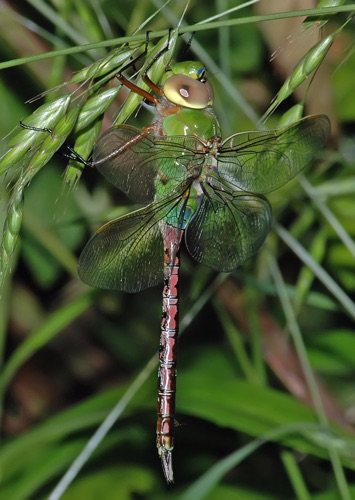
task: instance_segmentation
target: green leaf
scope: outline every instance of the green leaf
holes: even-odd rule
[[[105,500],[129,500],[138,495],[145,495],[151,493],[155,483],[151,475],[142,467],[127,464],[126,466],[117,466],[106,467],[89,474],[85,475],[69,488],[62,497],[63,500],[76,500],[80,498],[87,500],[96,500],[104,495]]]
[[[322,429],[317,422],[314,412],[292,397],[286,394],[268,387],[254,386],[240,379],[226,378],[221,379],[211,366],[208,373],[192,370],[188,373],[179,374],[179,411],[191,415],[208,420],[221,427],[228,427],[252,436],[260,437],[273,430],[290,426],[298,427],[298,431],[292,430],[279,438],[284,445],[292,447],[303,453],[309,453],[326,458],[329,454],[324,446],[335,446],[343,462],[351,468],[355,467],[351,457],[355,450],[355,438],[336,428]]]

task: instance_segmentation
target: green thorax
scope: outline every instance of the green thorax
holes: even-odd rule
[[[208,110],[201,110],[182,108],[177,112],[167,117],[163,120],[163,128],[164,134],[171,136],[172,135],[189,135],[196,136],[201,139],[206,140],[215,137],[216,135],[220,135],[220,129],[218,121],[212,111]]]
[[[156,110],[160,116],[158,120],[160,133],[169,136],[189,136],[205,142],[220,135],[220,127],[212,108],[213,102],[213,90],[206,77],[206,69],[201,63],[188,61],[181,63],[177,63],[168,68],[162,83],[163,96]],[[174,194],[176,188],[180,189],[185,182],[186,190],[182,193],[175,193],[180,197],[179,201],[173,202],[173,207],[163,221],[172,226],[178,226],[184,229],[193,215],[198,209],[202,195],[202,190],[199,183],[198,178],[202,171],[204,161],[197,162],[196,168],[188,172],[186,161],[170,158],[167,153],[166,161],[161,162],[156,182],[156,201],[164,199]],[[180,157],[184,157],[183,151]]]

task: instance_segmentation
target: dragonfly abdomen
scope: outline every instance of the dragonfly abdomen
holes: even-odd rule
[[[176,377],[176,352],[178,337],[178,296],[180,259],[179,254],[181,241],[183,233],[181,229],[168,226],[162,228],[164,235],[164,281],[162,315],[159,357],[157,413],[158,415],[156,432],[157,436],[157,447],[167,481],[173,483],[172,452],[174,445],[175,407]]]

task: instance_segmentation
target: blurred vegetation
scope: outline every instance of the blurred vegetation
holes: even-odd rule
[[[0,304],[0,395],[2,411],[1,496],[12,500],[43,498],[86,499],[171,498],[306,499],[349,499],[355,497],[354,381],[355,369],[355,245],[355,177],[354,22],[343,26],[355,3],[323,0],[320,7],[331,7],[329,17],[308,18],[307,26],[295,11],[316,6],[312,1],[237,2],[192,0],[181,24],[187,38],[179,38],[175,58],[201,59],[207,66],[215,92],[215,109],[224,133],[278,126],[286,111],[328,114],[332,124],[332,136],[325,152],[296,179],[270,196],[276,225],[259,254],[230,276],[221,276],[193,262],[185,252],[182,258],[181,321],[177,407],[178,426],[174,453],[175,485],[166,487],[155,448],[156,364],[161,308],[161,286],[133,294],[88,289],[76,276],[76,259],[90,235],[100,224],[132,209],[125,197],[93,170],[86,169],[79,183],[80,169],[73,161],[62,185],[68,159],[58,154],[43,168],[26,170],[25,159],[40,152],[47,133],[28,131],[29,140],[41,134],[43,143],[24,145],[26,158],[8,165],[2,176],[0,217],[6,234],[10,228],[16,248],[11,260],[12,275],[4,280]],[[65,96],[86,97],[80,71],[117,48],[119,56],[130,55],[131,46],[113,39],[138,34],[143,45],[146,31],[151,31],[150,51],[178,24],[187,0],[171,2],[162,10],[159,0],[118,1],[114,0],[44,2],[35,0],[15,3],[3,1],[0,7],[1,135],[0,160],[20,130],[19,123],[34,124],[32,113],[40,106],[51,106],[48,120],[53,119],[53,101],[61,98],[55,112],[64,111]],[[82,154],[99,133],[104,112],[103,128],[108,128],[120,114],[124,94],[116,95],[117,82],[112,81],[96,115],[87,104],[88,118],[58,139],[73,145]],[[309,74],[301,87],[298,80],[287,99],[282,99],[265,124],[257,123],[280,88],[312,47],[333,34],[330,51],[315,61],[316,75]],[[143,127],[152,119],[144,108],[132,114],[128,122]],[[218,18],[218,28],[208,19],[238,5],[242,8]],[[114,407],[113,428],[99,428]],[[39,56],[39,60],[23,63],[17,58]],[[279,13],[292,10],[296,16],[285,19]],[[86,445],[94,448],[93,453],[81,454]],[[22,188],[20,196],[14,199],[15,186]],[[189,48],[187,42],[192,31],[196,32]],[[10,256],[3,252],[3,263],[8,264]],[[90,51],[78,46],[91,43]],[[90,121],[90,141],[85,134]],[[248,15],[250,22],[237,24]]]

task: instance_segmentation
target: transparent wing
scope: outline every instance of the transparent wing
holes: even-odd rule
[[[180,136],[164,137],[166,136],[156,137],[145,129],[141,131],[133,127],[124,125],[108,129],[98,140],[94,149],[92,165],[96,168],[112,183],[134,201],[144,203],[153,201],[156,194],[160,189],[164,194],[171,193],[189,176],[195,162],[203,162],[203,155],[195,155],[198,143],[197,139]]]
[[[143,135],[141,131],[133,127],[125,126],[117,126],[109,129],[99,138],[94,148],[92,165],[98,169],[109,181],[125,193],[130,198],[135,201],[145,203],[153,200],[155,191],[154,183],[158,170],[158,166],[155,160],[154,148],[154,144],[148,134]]]
[[[101,227],[88,242],[79,258],[78,271],[79,277],[86,283],[94,287],[134,292],[156,285],[163,281],[164,244],[161,229],[165,217],[172,224],[179,228],[182,219],[180,213],[184,206],[179,198],[163,204],[159,203],[153,204],[114,220]]]
[[[264,197],[248,193],[231,192],[208,188],[206,195],[202,197],[200,208],[189,223],[186,230],[185,239],[188,250],[193,258],[217,271],[226,272],[234,270],[259,250],[271,228],[272,216],[270,204]]]
[[[263,194],[269,193],[285,184],[295,176],[309,163],[314,159],[326,142],[330,133],[330,123],[327,117],[323,115],[307,117],[303,119],[286,129],[273,131],[240,133],[232,136],[223,142],[218,157],[217,169],[220,176],[232,184],[236,189]]]

